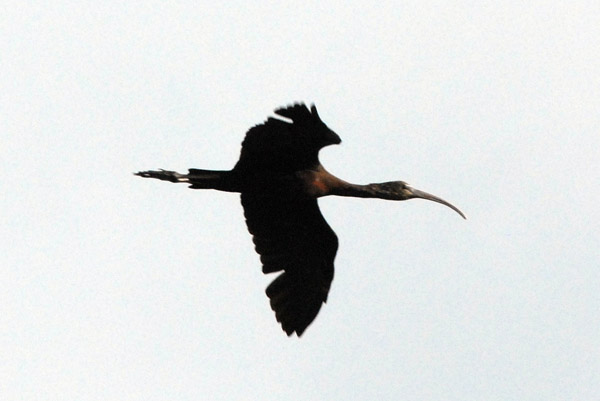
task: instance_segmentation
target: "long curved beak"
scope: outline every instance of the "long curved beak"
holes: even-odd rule
[[[418,190],[411,187],[410,190],[412,195],[411,198],[418,198],[433,201],[444,205],[452,209],[465,219],[466,217],[457,207],[442,199],[436,196],[423,191]]]

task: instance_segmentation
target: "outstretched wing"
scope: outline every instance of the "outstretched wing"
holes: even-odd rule
[[[318,152],[322,147],[332,144],[339,144],[341,141],[338,135],[327,127],[320,118],[314,105],[309,109],[303,104],[294,104],[294,105],[274,110],[276,114],[291,120],[291,122],[275,118],[269,118],[263,123],[252,127],[247,133],[242,145],[240,158],[233,171],[248,173],[262,171],[288,173],[313,167],[318,164]]]
[[[260,255],[264,273],[283,271],[265,290],[273,310],[284,331],[291,336],[295,331],[299,337],[317,315],[322,305],[326,301],[334,273],[333,263],[338,247],[338,238],[320,213],[316,199],[282,194],[275,195],[262,192],[242,193],[241,197],[248,228],[253,237],[256,249]]]

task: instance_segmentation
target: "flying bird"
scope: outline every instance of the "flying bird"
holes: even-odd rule
[[[314,105],[309,108],[301,103],[277,109],[273,112],[282,118],[270,117],[264,122],[249,129],[242,143],[240,158],[232,170],[226,171],[191,169],[185,174],[164,170],[141,171],[134,175],[185,184],[194,189],[210,189],[240,193],[247,226],[261,260],[263,274],[281,272],[265,290],[277,320],[289,337],[295,332],[299,337],[313,321],[327,298],[334,275],[334,261],[338,247],[338,238],[324,218],[317,203],[318,198],[330,195],[366,198],[376,198],[399,201],[417,198],[433,201],[449,207],[466,219],[465,215],[455,206],[436,196],[413,188],[403,181],[395,181],[362,185],[349,183],[329,173],[319,162],[318,151],[325,146],[342,143],[340,137],[321,120]]]

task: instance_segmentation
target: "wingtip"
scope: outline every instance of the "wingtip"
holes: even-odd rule
[[[315,104],[313,103],[312,103],[310,108],[311,112],[317,119],[321,120],[319,115]]]
[[[286,110],[293,109],[298,107],[302,107],[307,109],[308,111],[308,108],[305,103],[306,102],[300,101],[295,101],[279,107],[274,110],[274,114],[281,115],[282,112],[286,112]]]

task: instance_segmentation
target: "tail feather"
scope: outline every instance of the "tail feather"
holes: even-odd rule
[[[187,176],[191,185],[190,184],[190,188],[197,189],[222,189],[223,184],[223,180],[228,171],[207,170],[197,169],[188,169],[189,173]]]

